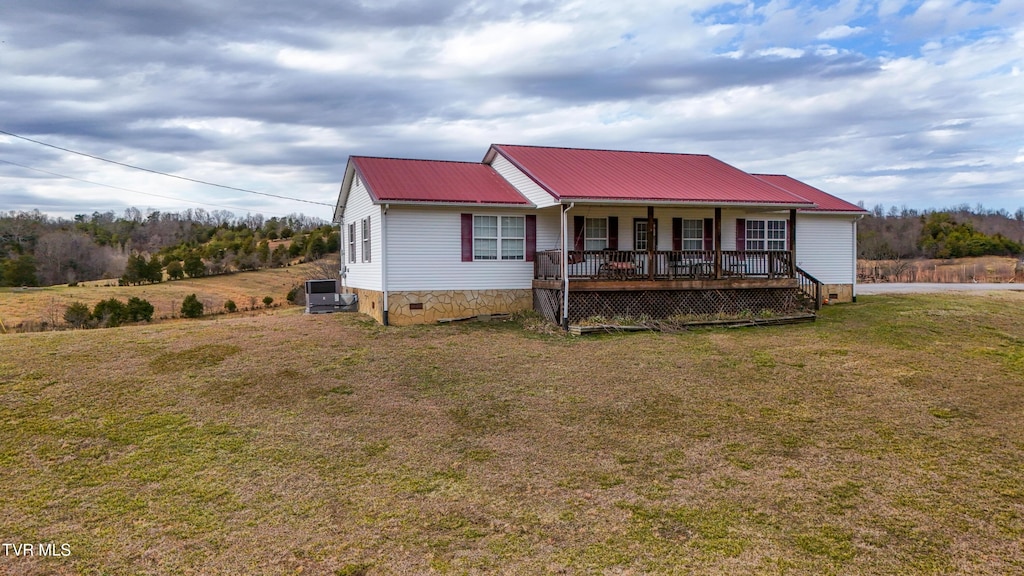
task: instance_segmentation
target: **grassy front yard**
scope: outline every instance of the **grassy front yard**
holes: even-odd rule
[[[382,328],[353,315],[303,316],[294,309],[258,316],[98,330],[0,336],[0,539],[6,543],[69,543],[70,556],[54,558],[0,556],[0,574],[434,574],[491,573],[538,574],[1004,574],[1024,572],[1024,293],[862,298],[858,304],[827,307],[814,325],[575,338],[524,331],[515,323]]]

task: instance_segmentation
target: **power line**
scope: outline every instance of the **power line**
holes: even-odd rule
[[[205,185],[252,194],[311,204],[333,207],[335,205],[326,203],[284,196],[214,183],[206,181],[158,171],[121,162],[62,147],[29,138],[0,129],[0,133],[9,136],[47,147],[121,166],[137,170]]]
[[[188,203],[233,210],[248,210],[243,208],[197,201],[125,188],[79,178],[37,168],[6,160],[0,159],[0,162],[53,176],[77,181],[89,184],[113,189],[128,192]],[[284,214],[268,212],[267,214],[281,216],[285,216]]]

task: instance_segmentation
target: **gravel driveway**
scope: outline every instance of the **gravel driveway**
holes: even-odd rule
[[[857,295],[895,294],[916,293],[930,293],[956,291],[982,291],[1005,290],[1024,290],[1024,283],[869,283],[865,284],[857,283],[856,288]]]

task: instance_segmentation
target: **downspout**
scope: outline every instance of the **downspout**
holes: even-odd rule
[[[381,257],[382,283],[383,304],[382,319],[382,323],[385,327],[389,325],[389,304],[387,280],[388,278],[386,256],[386,241],[387,235],[386,216],[389,208],[389,204],[385,204],[382,210],[381,217],[381,245],[380,249]]]
[[[346,245],[347,239],[344,233],[345,232],[344,217],[339,219],[339,279],[341,283],[341,292],[345,293],[347,275],[346,264]]]
[[[856,303],[857,299],[856,289],[857,271],[857,260],[858,248],[857,244],[858,222],[866,216],[862,214],[853,220],[852,232],[853,252],[853,262],[851,290],[852,302]]]
[[[574,203],[570,203],[568,207],[563,205],[561,218],[562,238],[562,252],[561,259],[563,286],[563,303],[562,328],[568,332],[569,326],[568,320],[569,290],[568,253],[568,229],[566,213],[574,207]]]

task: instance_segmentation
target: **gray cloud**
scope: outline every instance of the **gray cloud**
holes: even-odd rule
[[[728,3],[692,12],[655,0],[642,8],[620,3],[468,0],[244,2],[213,0],[159,4],[112,0],[13,0],[0,9],[0,129],[112,159],[261,190],[332,201],[348,154],[478,160],[491,142],[650,149],[710,153],[743,168],[788,173],[854,201],[880,199],[917,205],[946,204],[951,196],[996,198],[1011,209],[1024,203],[1024,146],[1023,61],[1014,51],[1020,11],[1007,1],[993,6],[958,4],[959,21],[921,7],[886,15],[872,5],[844,2],[829,6],[771,4],[753,8]],[[170,185],[90,160],[0,136],[0,158],[59,173],[158,192]],[[81,211],[81,185],[0,163],[0,204],[66,213]],[[235,202],[279,213],[284,207],[257,197],[239,198],[208,189],[186,188],[174,193],[201,201]],[[823,44],[824,32],[845,26],[859,32]],[[182,210],[189,205],[140,197],[138,204]],[[124,207],[133,198],[114,193],[106,196],[112,208]],[[891,177],[907,178],[894,190]],[[283,212],[311,209],[301,203]]]

